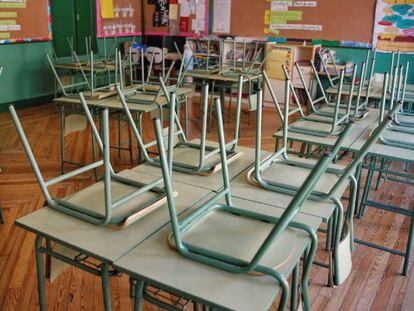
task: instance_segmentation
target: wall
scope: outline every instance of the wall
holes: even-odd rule
[[[28,103],[35,98],[40,98],[50,96],[53,92],[54,81],[51,74],[45,55],[51,51],[49,42],[39,42],[37,43],[26,43],[3,45],[0,46],[0,64],[4,66],[3,74],[0,77],[0,111],[7,109],[7,103],[19,103],[23,104]]]
[[[36,43],[25,43],[4,45],[0,45],[0,65],[4,66],[3,74],[0,77],[0,111],[6,111],[8,104],[12,103],[18,106],[26,106],[50,102],[54,94],[54,90],[55,80],[46,59],[46,54],[51,52],[51,42],[40,42]],[[119,45],[126,41],[130,41],[132,37],[125,37],[123,38],[118,38],[117,43]],[[103,40],[98,41],[99,51],[103,51]],[[111,46],[113,39],[107,39],[107,47]]]
[[[361,64],[365,60],[367,51],[366,49],[356,48],[335,48],[337,54],[336,55],[337,60],[341,62],[351,61],[357,64]],[[380,73],[389,72],[390,68],[390,63],[391,53],[377,53],[377,60],[375,68],[375,73]],[[411,69],[409,73],[408,82],[410,84],[414,84],[414,70],[412,69],[414,65],[414,55],[402,55],[400,60],[400,64],[405,64],[406,62],[410,62],[410,67]]]

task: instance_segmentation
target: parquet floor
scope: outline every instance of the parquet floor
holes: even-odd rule
[[[34,235],[14,226],[14,220],[37,209],[42,208],[43,198],[8,113],[1,113],[0,118],[0,166],[2,170],[0,177],[0,201],[4,211],[6,223],[0,226],[0,310],[37,310],[37,292],[34,251]],[[313,267],[310,290],[313,310],[414,310],[414,274],[407,277],[401,276],[402,262],[400,257],[357,245],[353,258],[353,271],[349,278],[341,287],[334,289],[325,286],[327,274],[325,269]],[[59,175],[59,118],[53,105],[44,105],[18,111],[45,178]],[[103,303],[102,299],[100,279],[79,270],[71,268],[66,271],[53,283],[47,285],[48,310],[102,310]],[[370,208],[364,220],[355,220],[356,236],[370,241],[383,242],[389,247],[403,248],[406,244],[409,223],[405,217]],[[379,199],[409,208],[413,207],[414,187],[405,187],[393,182],[385,182],[374,195]],[[78,161],[91,161],[90,135],[89,130],[72,134],[68,137],[66,147],[68,157]],[[131,310],[128,279],[124,276],[111,279],[111,286],[114,310]],[[53,192],[60,196],[65,196],[92,183],[94,179],[92,175],[85,175],[68,181],[53,188]],[[279,125],[275,113],[270,109],[265,109],[263,148],[270,150],[274,149],[271,134]],[[253,147],[255,139],[255,124],[253,116],[251,126],[247,126],[247,117],[243,114],[240,145]],[[118,159],[114,151],[115,168],[119,170],[131,166],[127,152]],[[199,132],[197,120],[192,120],[190,124],[190,137],[196,137]],[[157,310],[159,309],[146,303],[144,310]],[[190,113],[193,119],[197,117],[198,109],[194,109]],[[149,126],[145,133],[147,137],[152,130]],[[116,130],[113,124],[113,140],[116,136]],[[232,124],[226,125],[226,129],[232,129]],[[322,258],[326,255],[322,252],[318,256]]]

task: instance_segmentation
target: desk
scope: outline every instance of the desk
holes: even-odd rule
[[[79,164],[65,159],[64,145],[65,129],[65,106],[70,106],[81,107],[81,102],[79,98],[73,97],[60,97],[53,100],[59,106],[61,122],[61,172],[64,173],[64,164],[67,163],[79,165]],[[131,112],[137,114],[137,125],[139,133],[142,135],[142,118],[144,114],[157,110],[164,106],[168,103],[165,96],[160,96],[157,101],[151,104],[146,103],[138,104],[139,98],[133,103],[128,103],[128,106]],[[87,105],[93,109],[99,110],[107,108],[110,111],[123,111],[123,107],[117,95],[102,99],[95,99],[87,100]],[[177,96],[184,96],[193,90],[187,88],[177,88]],[[185,105],[185,127],[187,127],[188,119],[187,108]],[[132,149],[130,145],[129,149],[132,162]],[[140,151],[139,154],[139,160],[142,161],[142,156]],[[149,96],[145,94],[141,94],[144,96]],[[121,148],[119,145],[117,148]]]
[[[73,266],[102,277],[105,306],[105,310],[111,310],[110,290],[108,277],[118,275],[117,271],[109,270],[113,263],[169,222],[168,208],[164,205],[130,226],[120,231],[115,231],[105,227],[96,226],[46,207],[32,213],[17,220],[16,225],[36,234],[36,254],[40,309],[43,310],[46,305],[42,252]],[[175,182],[172,187],[179,193],[176,199],[176,206],[178,213],[182,213],[210,193],[208,190]],[[72,258],[53,252],[50,246],[51,241],[74,251],[79,254]],[[96,266],[92,266],[83,260],[85,255],[101,263]],[[141,174],[143,182],[150,182],[157,178],[149,175]],[[46,247],[42,247],[42,240],[46,241]]]
[[[167,239],[172,229],[167,226],[123,257],[114,264],[117,270],[126,273],[136,280],[141,281],[203,304],[219,310],[268,310],[274,301],[279,289],[275,280],[267,276],[256,276],[230,273],[187,259],[168,246]],[[235,198],[232,203],[238,207],[279,217],[283,213],[283,209],[272,207]],[[315,230],[320,226],[320,219],[316,217],[309,217],[298,213],[294,220],[300,222],[305,222]],[[294,263],[285,265],[283,275],[290,274],[294,267]],[[300,252],[305,251],[301,248]]]
[[[396,171],[387,166],[387,162],[395,161],[410,164],[414,163],[414,150],[402,148],[386,145],[378,141],[370,150],[367,156],[370,160],[368,164],[364,165],[368,172],[365,184],[359,212],[359,217],[363,217],[366,206],[370,206],[388,211],[408,217],[410,217],[410,229],[405,251],[403,252],[383,246],[360,240],[355,241],[364,245],[404,257],[403,275],[407,274],[409,262],[413,244],[414,226],[413,220],[414,216],[414,210],[412,204],[408,209],[379,202],[369,199],[369,193],[373,180],[374,173],[377,172],[381,175],[386,174],[388,180],[404,183],[412,186],[414,181],[414,175],[407,172]],[[350,149],[357,152],[368,138],[373,127],[371,127],[356,141],[351,145]],[[381,164],[376,164],[379,159]]]

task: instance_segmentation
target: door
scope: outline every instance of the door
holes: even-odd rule
[[[78,55],[82,55],[86,54],[86,38],[89,45],[89,39],[93,51],[97,52],[96,27],[96,0],[51,0],[53,46],[58,57],[71,56],[72,48]]]

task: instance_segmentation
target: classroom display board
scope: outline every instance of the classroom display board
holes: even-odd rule
[[[48,0],[0,0],[0,43],[4,44],[7,43],[40,41],[47,41],[52,39],[50,23],[49,6]]]
[[[273,36],[298,39],[315,39],[360,42],[372,42],[372,38],[376,0],[349,0],[343,1],[321,0],[309,1],[287,0],[272,1],[266,0],[245,1],[229,0],[214,0],[214,5],[218,5],[222,8],[217,10],[213,9],[213,32],[217,34],[229,34],[239,36]],[[224,12],[225,8],[230,9],[230,14]],[[230,15],[229,25],[224,24]]]
[[[97,0],[97,31],[98,37],[138,36],[142,34],[141,27],[142,18],[141,5],[141,1],[147,1],[145,0]]]
[[[144,0],[145,34],[150,35],[194,36],[201,35],[208,35],[209,5],[209,0]]]
[[[397,51],[414,53],[414,0],[378,0],[377,3],[374,32],[373,37],[373,45],[377,47],[379,51]]]

